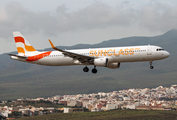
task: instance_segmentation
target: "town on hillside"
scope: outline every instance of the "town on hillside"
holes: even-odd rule
[[[101,92],[89,94],[66,95],[57,95],[52,97],[44,98],[39,98],[33,99],[27,98],[23,99],[23,96],[21,99],[4,101],[0,101],[0,119],[13,118],[27,117],[47,114],[58,113],[62,113],[85,112],[94,112],[111,110],[116,109],[126,109],[149,110],[177,110],[177,85],[171,85],[171,87],[167,87],[159,86],[160,87],[149,89],[151,88],[137,89],[129,89],[110,92],[109,93]]]

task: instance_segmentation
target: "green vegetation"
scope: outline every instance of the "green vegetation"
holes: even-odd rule
[[[11,103],[7,103],[4,105],[2,106],[7,106],[11,107],[13,104],[13,107],[16,107],[20,105],[26,106],[41,107],[52,107],[57,108],[70,107],[68,106],[55,104],[49,101],[42,101],[44,100],[36,101],[28,101],[24,100],[22,105],[21,102],[22,101],[18,101]]]
[[[116,120],[114,119],[123,120],[173,120],[177,119],[177,112],[175,111],[150,111],[132,110],[111,110],[113,111],[99,112],[93,112],[75,113],[63,114],[59,113],[51,114],[40,116],[33,117],[21,118],[19,120],[54,120]]]

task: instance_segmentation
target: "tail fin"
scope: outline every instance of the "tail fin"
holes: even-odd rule
[[[23,56],[29,53],[35,52],[36,50],[32,47],[34,46],[31,46],[29,42],[24,38],[20,32],[13,32],[14,39],[16,44],[17,50],[19,55],[23,55]]]

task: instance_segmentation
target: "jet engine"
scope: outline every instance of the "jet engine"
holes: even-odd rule
[[[108,59],[109,58],[98,58],[94,60],[94,65],[97,66],[103,67],[107,67]]]
[[[116,69],[120,67],[120,63],[109,63],[107,66],[107,68],[114,69]]]

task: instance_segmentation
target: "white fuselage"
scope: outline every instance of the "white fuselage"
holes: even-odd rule
[[[158,46],[147,45],[145,46],[135,46],[119,47],[99,48],[84,49],[72,50],[65,50],[74,53],[80,54],[84,56],[91,56],[95,58],[107,58],[109,59],[109,63],[113,63],[130,62],[149,61],[159,60],[167,58],[170,54],[166,51],[162,49],[162,48]],[[78,65],[87,65],[84,63],[84,64],[79,62],[79,61],[72,58],[64,55],[62,52],[56,51],[47,51],[51,53],[45,54],[47,52],[37,52],[32,54],[28,54],[24,55],[30,58],[31,57],[33,58],[31,59],[25,59],[14,56],[11,56],[11,58],[17,60],[30,63],[43,65],[52,66],[61,66]],[[95,65],[89,63],[88,65]],[[38,57],[40,57],[41,58],[39,60]]]

